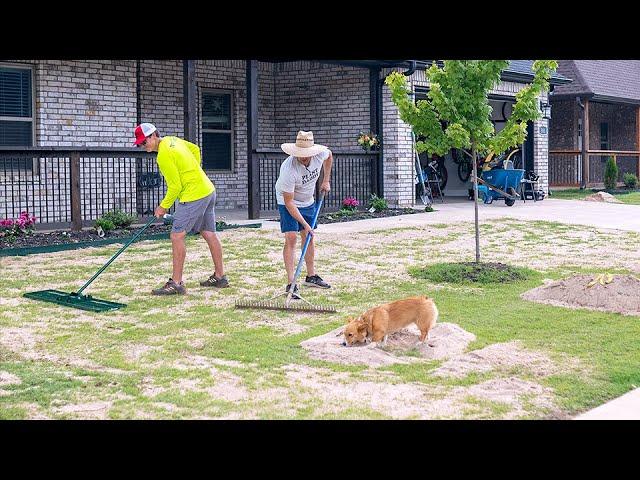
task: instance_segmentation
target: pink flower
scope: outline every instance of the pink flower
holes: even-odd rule
[[[356,198],[352,197],[345,197],[343,201],[343,206],[353,208],[357,207],[360,203],[359,202]]]

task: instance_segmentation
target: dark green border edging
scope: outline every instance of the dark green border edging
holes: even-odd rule
[[[122,238],[104,239],[87,242],[70,243],[54,245],[32,247],[10,248],[5,248],[0,251],[0,257],[9,256],[24,256],[32,254],[47,253],[106,245],[116,243],[125,243],[132,237],[120,237]],[[259,228],[263,225],[260,223],[248,224],[243,225],[233,224],[218,228],[217,231],[239,228]],[[154,234],[142,236],[136,241],[162,239],[168,239],[168,232]]]

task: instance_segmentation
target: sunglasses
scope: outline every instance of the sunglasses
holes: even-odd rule
[[[142,147],[146,146],[147,142],[149,138],[148,136],[144,141],[139,144],[138,147]]]

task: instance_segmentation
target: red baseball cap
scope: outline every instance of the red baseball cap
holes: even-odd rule
[[[142,123],[135,128],[135,135],[136,139],[135,141],[135,145],[139,145],[150,135],[157,130],[153,124],[149,123]]]

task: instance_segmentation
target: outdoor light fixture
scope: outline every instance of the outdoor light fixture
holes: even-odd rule
[[[548,103],[540,101],[540,111],[542,114],[543,119],[550,120],[551,118],[551,105]]]

